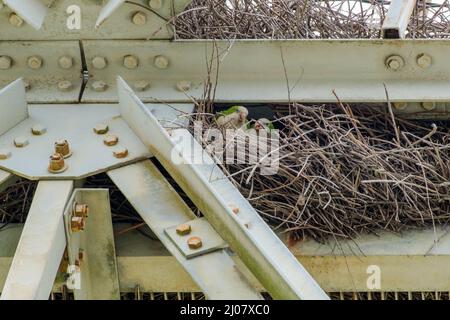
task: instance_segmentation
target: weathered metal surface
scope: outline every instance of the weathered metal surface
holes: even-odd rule
[[[16,181],[17,177],[14,175],[6,171],[0,169],[0,193]]]
[[[81,279],[79,287],[75,286],[74,291],[74,297],[78,300],[119,300],[120,296],[117,265],[113,231],[109,198],[109,193],[107,189],[76,189],[72,197],[67,206],[64,214],[68,256],[70,266],[79,266]],[[89,212],[84,230],[77,232],[72,231],[70,225],[74,203],[85,204],[89,207]]]
[[[41,179],[78,179],[143,159],[148,158],[150,154],[147,149],[120,117],[117,105],[60,105],[56,107],[52,105],[35,105],[29,109],[30,117],[0,137],[0,148],[4,147],[11,151],[11,155],[8,159],[0,160],[0,168],[32,180]],[[50,154],[54,153],[54,143],[61,139],[66,139],[72,152],[71,156],[65,160],[68,169],[58,174],[48,172]],[[93,129],[99,123],[107,124],[109,128],[108,134],[116,134],[119,138],[119,143],[113,147],[105,145],[103,141],[106,135],[96,134]],[[112,152],[118,147],[126,147],[128,151],[128,156],[124,158],[116,158]],[[29,143],[26,147],[20,148],[15,147],[13,142],[16,137],[24,137],[28,139]],[[32,135],[31,128],[38,123],[46,128],[47,132],[42,135]]]
[[[416,4],[417,0],[391,0],[388,11],[383,22],[382,28],[382,32],[383,38],[397,39],[398,38],[405,38],[405,33],[411,16],[414,8]]]
[[[146,161],[118,169],[109,171],[108,174],[164,245],[189,274],[209,299],[260,299],[259,295],[250,285],[238,269],[226,250],[220,250],[193,258],[187,259],[165,233],[166,228],[185,223],[196,217],[155,166],[150,161]]]
[[[26,2],[22,0],[3,0],[3,2],[35,29],[39,30],[43,23],[48,10],[47,6],[45,6],[41,0],[27,0]]]
[[[19,79],[0,90],[0,135],[3,134],[24,120],[28,117],[28,111],[27,102],[26,102],[24,85],[22,79]]]
[[[72,191],[73,181],[41,181],[38,186],[24,227],[1,295],[1,300],[41,300],[48,299],[61,261],[66,244],[63,217],[63,211]]]
[[[119,76],[118,80],[119,92],[119,105],[121,114],[124,119],[163,165],[179,185],[202,212],[215,229],[238,255],[246,265],[261,282],[273,297],[279,299],[324,299],[328,298],[315,281],[293,256],[247,201],[224,175],[202,148],[197,144],[185,129],[176,129],[171,131],[172,137],[168,134],[123,80]],[[192,146],[196,146],[200,151],[200,157],[207,160],[194,165],[189,162],[174,163],[171,157],[175,152],[197,154],[195,150],[191,153]],[[239,218],[230,208],[231,203],[240,209]],[[181,139],[183,143],[176,145],[175,141]]]

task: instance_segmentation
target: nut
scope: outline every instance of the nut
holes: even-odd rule
[[[159,55],[154,58],[154,63],[155,67],[159,68],[160,69],[164,69],[168,68],[169,64],[169,61],[167,57],[160,55]]]
[[[14,26],[16,27],[20,27],[22,26],[24,22],[22,18],[15,13],[11,13],[9,16],[9,23]]]
[[[119,140],[118,136],[114,135],[107,135],[104,139],[103,141],[106,146],[116,146],[119,141]]]
[[[190,237],[187,241],[187,243],[190,249],[194,249],[192,250],[198,249],[202,247],[202,242],[201,238],[197,237]]]
[[[107,62],[105,58],[100,56],[97,56],[92,59],[92,64],[95,69],[103,69],[107,66]]]
[[[424,54],[418,54],[416,61],[417,65],[423,69],[429,68],[431,66],[432,62],[432,59],[430,55],[422,53]]]
[[[132,55],[128,55],[124,57],[123,64],[127,69],[134,69],[138,67],[139,63],[139,61],[137,57]]]
[[[431,111],[435,109],[436,107],[436,103],[434,102],[422,102],[421,104],[422,108],[428,111]]]
[[[191,227],[191,225],[187,224],[182,224],[176,228],[176,232],[177,234],[182,236],[190,234],[192,230]]]
[[[11,68],[12,64],[12,59],[8,56],[0,56],[0,70],[6,70]]]
[[[396,110],[403,110],[407,108],[408,104],[407,102],[395,102],[394,101],[393,106]]]
[[[11,152],[9,150],[5,149],[0,149],[0,160],[5,160],[11,157]]]
[[[147,17],[145,13],[141,11],[137,11],[132,17],[132,22],[136,25],[141,26],[145,24],[147,20]]]
[[[14,141],[14,145],[19,148],[26,147],[29,143],[28,139],[25,137],[17,137]]]
[[[71,231],[74,232],[80,232],[80,231],[84,230],[85,224],[85,220],[81,217],[72,217],[71,220]]]
[[[163,0],[149,0],[149,3],[148,3],[150,7],[151,8],[155,10],[157,10],[161,8],[163,4]]]
[[[179,81],[176,86],[177,90],[183,92],[189,91],[191,87],[191,82],[186,80],[181,80],[183,81]]]
[[[28,67],[32,69],[40,69],[42,66],[43,62],[42,58],[41,58],[37,56],[32,56],[28,58],[27,63]]]
[[[32,134],[35,135],[42,135],[46,133],[47,132],[47,128],[40,124],[35,124],[31,129]]]
[[[385,62],[387,68],[392,71],[398,71],[403,68],[404,64],[404,62],[403,58],[397,55],[392,55],[387,58]]]
[[[88,205],[75,203],[74,205],[73,214],[74,216],[79,217],[86,218],[88,217],[89,209]]]
[[[128,156],[128,149],[123,147],[118,147],[120,148],[116,148],[113,152],[113,155],[117,158],[124,158]]]
[[[142,80],[134,82],[134,86],[135,90],[140,91],[144,91],[148,89],[150,85],[148,81]]]
[[[71,90],[73,86],[71,81],[65,80],[58,82],[58,90],[62,91],[63,92],[67,92]]]
[[[54,153],[50,158],[49,164],[48,171],[52,173],[59,173],[65,171],[67,168],[64,158],[61,154],[57,153]]]
[[[98,125],[97,123],[93,129],[95,133],[101,135],[101,134],[105,134],[107,133],[109,129],[108,125],[103,123],[99,123]]]
[[[72,57],[68,56],[63,56],[59,58],[58,63],[59,66],[64,69],[70,69],[73,65],[73,61]]]
[[[69,144],[67,140],[63,139],[56,141],[54,145],[55,153],[57,153],[61,155],[65,158],[67,158],[71,156],[72,154],[70,150]]]
[[[107,83],[103,81],[99,80],[92,83],[92,89],[97,92],[105,92],[108,87]]]

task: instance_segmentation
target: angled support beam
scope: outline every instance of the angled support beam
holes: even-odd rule
[[[16,181],[17,178],[18,177],[6,171],[0,169],[0,193]]]
[[[390,4],[389,8],[382,26],[382,34],[383,38],[390,39],[404,39],[406,30],[411,16],[417,0],[392,0]]]
[[[3,2],[11,8],[18,15],[34,28],[38,30],[41,28],[47,14],[48,9],[41,0],[3,0]]]
[[[24,120],[28,118],[28,108],[25,93],[25,87],[22,79],[18,79],[8,85],[0,90],[0,136]]]
[[[64,208],[72,192],[73,186],[73,181],[40,181],[38,186],[20,239],[1,296],[0,300],[47,300],[51,292],[55,279],[66,245],[63,217]]]
[[[124,119],[149,149],[164,166],[179,185],[202,212],[214,228],[228,243],[254,275],[275,299],[329,299],[326,294],[263,220],[248,202],[225,176],[187,131],[183,129],[173,130],[171,137],[168,133],[122,79],[118,77],[119,108]],[[192,146],[201,150],[200,157],[206,160],[194,165],[189,162],[183,162],[175,163],[172,154],[177,153],[190,154]],[[230,203],[240,208],[239,217],[233,212]],[[182,145],[176,145],[176,140],[182,140]]]

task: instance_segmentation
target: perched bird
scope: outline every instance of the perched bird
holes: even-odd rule
[[[241,128],[247,124],[248,109],[242,106],[233,106],[228,109],[217,113],[216,117],[216,121],[219,126],[225,128],[236,129]]]
[[[259,132],[260,131],[265,131],[270,132],[275,129],[275,128],[271,121],[265,118],[259,118],[261,119],[257,120],[254,126],[255,130]]]

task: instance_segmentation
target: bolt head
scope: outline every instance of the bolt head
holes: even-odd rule
[[[108,86],[109,85],[105,82],[100,80],[92,83],[92,89],[97,92],[103,92],[107,90]]]
[[[230,205],[230,207],[232,211],[234,214],[238,214],[240,211],[241,210],[237,207],[233,205]]]
[[[417,60],[416,61],[418,66],[423,69],[426,69],[430,67],[432,63],[432,57],[427,54],[421,54],[417,56]]]
[[[387,68],[392,71],[398,71],[402,69],[404,65],[404,61],[403,58],[397,55],[392,55],[387,58],[385,62]]]
[[[408,104],[407,102],[395,102],[394,101],[393,106],[396,110],[403,110],[407,108]]]
[[[11,157],[11,152],[9,150],[5,149],[0,149],[0,160],[5,160]]]
[[[113,152],[114,157],[118,158],[119,159],[127,157],[129,153],[127,148],[121,147],[117,147]]]
[[[191,227],[191,225],[187,224],[181,224],[183,225],[179,225],[176,229],[176,232],[177,234],[182,236],[190,234],[192,230]]]
[[[12,59],[8,56],[0,56],[0,69],[2,70],[6,70],[11,68],[12,64]]]
[[[61,140],[57,140],[54,145],[55,153],[62,155],[65,159],[66,158],[70,157],[72,153],[71,153],[68,141],[64,139],[59,139]]]
[[[98,125],[97,123],[93,129],[95,133],[101,135],[101,134],[105,134],[107,133],[109,129],[108,125],[103,123],[99,123]]]
[[[31,129],[33,135],[42,135],[46,133],[47,132],[47,128],[44,126],[40,124],[35,124]]]
[[[19,148],[21,148],[26,147],[29,143],[28,139],[25,137],[18,137],[14,139],[14,145]]]
[[[177,90],[181,92],[186,92],[190,90],[191,88],[191,82],[186,80],[181,80],[183,81],[179,81],[176,86]]]
[[[28,58],[27,63],[28,67],[32,69],[39,69],[42,67],[43,63],[43,59],[37,56],[32,56]]]
[[[190,249],[194,249],[192,250],[198,249],[202,247],[202,242],[201,238],[197,237],[190,237],[187,241],[187,243]]]
[[[153,10],[157,10],[161,8],[163,4],[163,0],[149,0],[149,4],[150,8],[155,9]]]
[[[92,59],[92,66],[96,69],[104,69],[107,65],[107,61],[104,57],[98,56],[97,56]]]
[[[118,144],[119,140],[118,136],[114,135],[107,135],[104,139],[103,141],[106,146],[114,146]]]
[[[134,85],[135,90],[139,91],[143,91],[147,90],[150,86],[150,84],[149,82],[144,80],[140,80],[135,82]]]
[[[436,103],[434,102],[422,102],[421,104],[422,108],[426,110],[427,111],[431,111],[435,109],[436,107]]]
[[[138,67],[139,63],[139,61],[137,57],[132,55],[128,55],[124,57],[123,64],[127,69],[134,69]]]
[[[58,90],[63,92],[67,92],[71,90],[73,86],[71,81],[65,80],[58,82]]]
[[[58,153],[54,153],[50,158],[48,169],[49,172],[52,173],[60,173],[66,170],[67,168],[63,155]]]
[[[9,23],[14,26],[16,27],[20,27],[22,26],[24,22],[22,18],[15,13],[11,13],[9,16]]]
[[[70,69],[73,65],[73,61],[72,57],[68,56],[63,56],[59,58],[58,63],[59,66],[64,69]]]
[[[147,17],[145,13],[141,11],[137,11],[132,17],[132,22],[136,25],[141,26],[145,24],[147,20]]]
[[[85,224],[85,220],[81,217],[72,217],[71,220],[71,231],[74,232],[80,232],[80,231],[84,230]]]
[[[88,205],[84,204],[75,204],[74,206],[73,215],[77,217],[81,217],[85,219],[86,218],[88,217],[89,209]]]
[[[167,57],[160,55],[159,55],[154,58],[154,65],[159,69],[164,69],[168,68],[169,64],[169,61]]]

